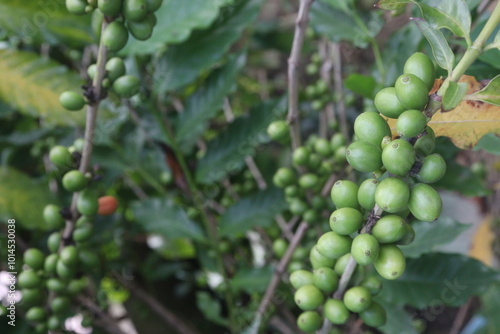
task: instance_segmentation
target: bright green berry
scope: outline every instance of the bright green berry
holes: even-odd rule
[[[322,268],[315,269],[313,275],[313,281],[315,286],[324,292],[329,293],[333,292],[337,289],[339,278],[338,276],[332,268],[324,267],[320,267]]]
[[[382,306],[376,302],[372,302],[370,306],[359,314],[364,323],[368,326],[377,328],[383,326],[386,322],[386,312]]]
[[[380,182],[375,192],[375,201],[378,206],[383,210],[390,213],[394,213],[406,209],[408,205],[408,201],[410,196],[410,190],[407,184],[403,181],[399,179],[392,177],[388,177]]]
[[[146,0],[124,0],[123,9],[123,14],[127,20],[134,21],[140,21],[144,19],[148,13],[148,6]]]
[[[270,123],[267,129],[267,133],[272,140],[277,141],[281,141],[287,139],[289,135],[289,128],[288,123],[284,120],[278,120],[271,123]]]
[[[109,78],[109,80],[114,81],[125,74],[126,70],[124,62],[121,58],[117,57],[113,57],[106,62],[105,68],[107,72],[107,78]]]
[[[404,219],[396,215],[388,215],[379,219],[372,229],[372,235],[381,243],[393,243],[399,241],[405,235],[407,228]]]
[[[330,226],[332,231],[340,235],[348,235],[353,233],[360,229],[362,225],[363,221],[363,216],[360,211],[349,207],[346,207],[335,210],[331,215],[330,218]]]
[[[21,289],[33,289],[38,287],[41,283],[42,282],[40,276],[33,270],[25,270],[21,272],[17,278],[17,283]]]
[[[282,238],[279,238],[274,241],[272,246],[273,250],[273,251],[278,258],[281,258],[285,253],[288,247],[288,243]]]
[[[128,30],[122,22],[118,21],[113,21],[106,27],[102,33],[101,40],[104,46],[105,46],[111,51],[118,51],[122,49],[127,43],[128,39]]]
[[[432,221],[436,220],[439,216],[441,212],[442,208],[442,201],[440,196],[438,192],[432,187],[426,184],[420,183],[412,186],[410,197],[408,203],[408,207],[413,216],[418,219],[422,221]]]
[[[304,189],[309,189],[313,188],[318,185],[319,180],[318,176],[312,173],[307,173],[300,176],[300,177],[298,181],[299,185]]]
[[[42,268],[44,264],[45,256],[42,251],[36,248],[30,248],[25,251],[23,255],[23,259],[25,264],[27,265],[32,269],[37,270],[42,269]]]
[[[322,304],[324,299],[323,295],[319,289],[313,285],[304,285],[298,289],[295,293],[294,298],[295,302],[299,307],[301,309],[305,311],[314,310]]]
[[[350,251],[352,240],[349,236],[344,236],[337,234],[334,232],[325,232],[318,240],[316,246],[319,253],[331,259],[337,259],[346,254]]]
[[[428,94],[429,90],[424,82],[416,76],[412,74],[402,74],[396,81],[395,86],[396,94],[398,98],[402,105],[406,107],[406,109],[413,109],[422,110],[428,102]]]
[[[398,99],[396,95],[396,91],[394,87],[388,87],[384,88],[377,93],[374,99],[375,106],[380,113],[385,116],[390,118],[394,118],[394,119],[398,118],[400,114],[404,112],[406,109],[401,103]]]
[[[351,288],[346,291],[343,297],[343,301],[347,309],[353,312],[359,313],[367,309],[371,305],[372,301],[372,296],[369,290],[364,287],[356,286]]]
[[[63,187],[68,191],[73,192],[77,192],[82,190],[86,187],[87,183],[87,179],[84,174],[77,170],[73,170],[68,172],[63,176],[62,181]]]
[[[333,202],[337,208],[349,207],[351,208],[358,209],[359,205],[357,197],[358,189],[358,185],[351,181],[347,180],[339,180],[332,186],[331,193],[331,198]]]
[[[306,270],[301,269],[296,271],[292,272],[290,276],[290,281],[291,285],[296,289],[298,289],[301,287],[305,285],[309,285],[314,284],[314,274]]]
[[[376,271],[384,278],[390,280],[395,279],[399,277],[404,273],[406,265],[405,257],[401,251],[397,246],[393,245],[381,245],[380,247],[379,256],[374,263]]]
[[[335,259],[331,259],[319,253],[316,246],[312,246],[309,259],[314,270],[315,269],[323,267],[327,267],[332,268],[335,264]]]
[[[414,137],[423,132],[426,127],[427,123],[427,119],[425,115],[419,110],[411,109],[403,112],[398,118],[396,124],[396,129],[399,135],[403,137]]]
[[[375,178],[371,178],[364,181],[360,184],[357,197],[358,197],[358,201],[361,207],[367,210],[372,210],[375,205],[375,192],[377,187],[379,183]]]
[[[66,109],[72,111],[77,111],[81,109],[82,109],[85,104],[85,101],[82,95],[78,93],[71,91],[64,91],[60,96],[59,100],[62,106]]]
[[[385,147],[382,153],[382,161],[386,169],[391,173],[398,176],[404,176],[409,172],[416,160],[416,155],[414,147],[405,140],[403,139],[398,139],[393,141]]]
[[[115,80],[112,87],[116,94],[122,97],[130,97],[138,93],[140,87],[140,83],[139,79],[135,76],[131,75],[124,75]]]
[[[351,248],[351,253],[354,259],[358,264],[363,265],[368,265],[372,263],[377,259],[379,252],[379,243],[375,237],[366,233],[357,235],[353,240]]]
[[[325,302],[323,310],[325,318],[329,320],[332,324],[340,325],[345,324],[349,318],[350,314],[348,310],[342,301],[335,299],[329,299]]]
[[[301,313],[297,319],[297,325],[301,331],[308,332],[313,332],[321,328],[322,323],[322,319],[318,313],[319,312],[313,311],[307,311],[302,313]]]
[[[361,172],[373,172],[379,170],[382,166],[382,151],[379,145],[375,145],[369,142],[362,141],[358,141],[351,144],[347,149],[346,154],[346,158],[349,164],[355,169]]]
[[[423,81],[429,90],[432,88],[435,80],[435,69],[434,65],[427,55],[417,52],[410,56],[405,63],[403,72],[406,73],[412,74],[416,76]]]
[[[439,181],[444,175],[446,171],[446,163],[442,156],[438,153],[434,153],[425,157],[422,162],[420,169],[416,176],[418,180],[424,183],[433,183]]]
[[[382,287],[382,282],[379,277],[372,275],[364,279],[360,282],[360,286],[364,287],[369,290],[372,296],[375,296],[381,291]]]
[[[385,119],[376,112],[369,111],[361,114],[356,118],[354,125],[354,131],[356,136],[359,140],[371,143],[377,146],[379,146],[384,136],[391,136],[391,130]]]

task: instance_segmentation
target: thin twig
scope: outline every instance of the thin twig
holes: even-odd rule
[[[258,188],[261,190],[263,190],[267,188],[267,184],[262,175],[262,174],[259,169],[254,160],[251,156],[247,156],[246,158],[245,156],[245,162],[257,184]]]
[[[283,234],[288,241],[291,241],[293,238],[293,234],[290,227],[282,215],[277,215],[276,214],[275,219]]]
[[[292,149],[294,150],[301,145],[300,131],[299,112],[298,89],[298,65],[307,25],[309,10],[314,0],[300,0],[299,10],[295,24],[295,30],[291,53],[288,62],[288,115],[287,119],[290,124],[290,133],[292,140]]]
[[[93,312],[102,322],[104,328],[108,333],[115,334],[125,334],[112,317],[105,312],[96,304],[90,299],[86,297],[80,296],[78,298],[79,302]]]
[[[291,259],[293,253],[300,243],[308,228],[308,224],[306,222],[302,222],[297,229],[297,230],[284,255],[278,264],[264,295],[258,308],[256,312],[256,316],[260,317],[264,316],[265,312],[280,281],[282,276],[285,271],[287,266]]]
[[[460,331],[462,327],[468,312],[472,299],[469,299],[465,304],[460,307],[456,316],[449,334],[458,334]]]
[[[344,99],[342,85],[342,63],[340,47],[339,43],[332,43],[333,60],[334,80],[334,86],[335,96],[337,99],[337,113],[339,118],[341,131],[345,138],[348,143],[348,138],[347,123]]]
[[[189,324],[185,322],[177,316],[172,312],[166,308],[156,299],[152,295],[145,291],[140,288],[140,287],[130,280],[127,280],[120,275],[115,272],[114,274],[115,278],[123,284],[125,288],[132,293],[132,295],[144,303],[160,317],[164,322],[166,324],[179,333],[184,334],[199,334],[200,332]]]
[[[328,195],[333,185],[336,181],[339,178],[335,174],[331,176],[330,177],[325,184],[321,191],[321,195],[324,196]]]
[[[333,66],[331,54],[330,42],[324,39],[320,42],[319,49],[319,53],[322,63],[320,74],[321,79],[326,83],[329,89],[328,88],[328,93],[329,91],[331,83],[331,75]],[[320,125],[319,123],[320,131],[320,137],[326,138],[328,134],[328,126],[330,122],[334,120],[334,113],[333,104],[330,100],[322,109],[320,115]]]

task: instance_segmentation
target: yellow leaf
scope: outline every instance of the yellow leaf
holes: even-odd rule
[[[464,100],[456,108],[448,112],[444,112],[439,111],[434,115],[429,124],[437,136],[446,136],[450,138],[456,146],[465,149],[469,149],[475,146],[480,138],[487,133],[491,133],[500,134],[500,107],[499,107],[479,101]],[[467,94],[471,94],[483,88],[484,85],[471,76],[464,75],[458,82],[464,82],[468,84]],[[396,128],[396,119],[389,119],[388,122],[394,135],[397,135]],[[443,80],[437,79],[431,92],[434,93],[442,84]]]
[[[492,245],[494,238],[494,234],[490,228],[490,222],[491,216],[487,216],[481,223],[472,239],[471,247],[469,251],[470,257],[474,258],[480,261],[489,266],[493,265],[492,264],[493,256],[492,249]]]

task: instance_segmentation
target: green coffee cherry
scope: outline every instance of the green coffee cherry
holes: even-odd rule
[[[24,252],[23,257],[24,263],[34,270],[38,270],[42,268],[44,264],[45,256],[39,249],[35,248],[32,248],[28,249]]]
[[[371,305],[372,301],[372,296],[369,290],[363,287],[359,286],[355,286],[347,290],[344,295],[343,301],[347,309],[353,312],[357,312],[358,313],[363,311],[367,309]]]
[[[346,307],[342,301],[335,299],[329,299],[325,302],[323,310],[324,315],[332,324],[341,325],[346,323],[350,315],[349,311]]]
[[[381,146],[382,151],[386,146],[392,142],[392,138],[389,136],[386,136],[382,139]]]
[[[38,274],[33,270],[25,270],[21,272],[17,278],[17,282],[20,288],[25,289],[33,289],[38,287],[41,283],[42,282]]]
[[[389,118],[394,118],[394,119],[398,118],[400,114],[404,112],[406,109],[399,100],[396,95],[396,91],[394,87],[386,87],[379,91],[376,95],[374,99],[375,106],[380,113],[385,116]]]
[[[372,235],[381,243],[393,243],[401,240],[405,234],[407,230],[406,223],[403,218],[396,215],[388,215],[379,219],[372,229]]]
[[[66,109],[72,111],[77,111],[81,109],[82,109],[85,104],[85,101],[82,95],[78,93],[71,91],[64,91],[60,96],[59,100],[62,106]]]
[[[75,266],[78,260],[78,252],[76,247],[72,245],[63,248],[60,253],[60,259],[64,264],[68,266]]]
[[[315,153],[311,153],[309,156],[309,160],[308,161],[307,166],[309,169],[314,170],[318,169],[321,164],[323,160],[323,159],[320,155]]]
[[[331,137],[330,142],[331,150],[334,151],[343,146],[347,143],[346,142],[344,135],[340,133],[336,133]]]
[[[154,12],[158,10],[161,6],[162,2],[162,0],[146,0],[147,6],[147,10],[150,12]]]
[[[26,313],[25,318],[29,321],[33,322],[42,321],[46,316],[45,310],[43,308],[39,307],[31,307]]]
[[[67,280],[73,278],[76,272],[76,268],[73,266],[69,266],[64,263],[60,257],[56,265],[56,272],[59,277],[64,280]]]
[[[146,1],[147,0],[125,0],[123,6],[123,14],[127,20],[134,21],[140,21],[144,19],[148,13],[148,7]]]
[[[86,14],[86,8],[88,4],[85,0],[67,0],[65,1],[66,7],[70,13],[77,15],[82,15]]]
[[[357,235],[352,242],[351,253],[354,259],[358,264],[363,265],[368,265],[374,262],[378,256],[379,252],[379,243],[375,237],[366,233]]]
[[[318,212],[313,209],[307,209],[303,214],[303,220],[308,223],[315,223],[318,219]]]
[[[47,329],[51,331],[57,331],[62,329],[63,322],[58,316],[54,315],[51,315],[47,320]]]
[[[56,253],[59,247],[61,239],[61,233],[59,232],[54,232],[48,237],[47,241],[47,245],[49,249],[52,253]]]
[[[128,21],[127,26],[132,36],[138,40],[142,41],[146,40],[150,38],[153,32],[154,26],[155,21],[154,14],[149,14],[147,17],[139,21]]]
[[[289,207],[290,212],[295,215],[302,215],[308,210],[308,206],[307,203],[299,199],[294,199],[294,200],[290,202]]]
[[[373,172],[379,170],[382,166],[382,151],[378,145],[375,145],[369,142],[362,141],[358,141],[353,143],[347,148],[346,155],[347,160],[350,165],[355,169],[361,172]]]
[[[76,295],[83,291],[88,285],[88,281],[86,277],[84,276],[79,279],[71,279],[67,285],[67,293],[70,295]]]
[[[332,268],[335,264],[335,259],[331,259],[325,256],[318,252],[318,251],[315,245],[311,249],[309,258],[313,269],[315,269],[323,267],[327,267]]]
[[[429,155],[423,159],[421,168],[420,169],[416,176],[418,180],[424,183],[433,183],[439,181],[444,175],[446,171],[446,163],[442,156],[437,153]]]
[[[277,238],[279,239],[274,240],[273,245],[272,244],[273,251],[278,258],[281,258],[285,253],[288,247],[288,243],[282,238]]]
[[[391,135],[391,130],[385,119],[376,112],[370,111],[360,114],[356,119],[354,125],[354,131],[357,138],[361,141],[369,142],[377,146],[381,143],[383,137]]]
[[[130,97],[138,93],[140,87],[140,83],[139,79],[135,76],[131,75],[124,75],[115,80],[112,87],[116,94],[122,97]]]
[[[50,150],[49,154],[49,158],[50,160],[56,167],[61,168],[66,168],[72,166],[74,163],[73,157],[67,148],[63,146],[57,145],[59,146],[55,146]]]
[[[21,301],[23,306],[28,306],[28,307],[42,304],[44,300],[44,294],[41,288],[35,288],[33,289],[22,289],[21,291],[22,297]]]
[[[77,170],[73,170],[68,172],[63,176],[62,181],[63,187],[68,191],[73,192],[77,192],[82,190],[86,187],[87,183],[87,179],[84,174]]]
[[[368,326],[377,328],[383,326],[386,322],[386,312],[382,306],[376,302],[372,302],[370,306],[359,314],[364,323]]]
[[[73,239],[75,242],[80,243],[85,241],[89,239],[92,234],[92,232],[93,228],[91,224],[87,223],[86,223],[81,226],[76,227],[74,231],[73,232]]]
[[[407,245],[412,243],[415,237],[415,232],[413,228],[410,224],[407,223],[406,225],[405,223],[406,231],[404,235],[397,243],[399,245]]]
[[[416,51],[413,55],[409,57],[404,66],[404,73],[412,74],[416,76],[423,81],[428,89],[429,90],[432,88],[435,80],[435,69],[434,65],[427,55]]]
[[[68,297],[62,296],[57,296],[51,301],[50,306],[52,312],[56,314],[60,314],[64,312],[68,309],[70,305],[70,301]]]
[[[306,285],[301,287],[295,292],[294,299],[299,308],[305,311],[314,310],[322,304],[324,299],[323,295],[320,290],[313,285]]]
[[[271,123],[270,123],[267,129],[267,133],[272,140],[277,141],[281,141],[287,139],[289,136],[289,128],[288,123],[284,120],[278,120]]]
[[[404,272],[406,266],[406,262],[403,254],[397,246],[393,245],[381,245],[380,247],[379,256],[374,263],[376,271],[384,278],[390,280],[396,279],[401,276]]]
[[[98,209],[98,199],[96,195],[93,191],[86,189],[82,191],[79,194],[76,205],[78,210],[82,215],[91,216],[97,213]]]
[[[359,205],[357,197],[358,189],[358,185],[351,181],[347,180],[338,180],[332,187],[330,195],[333,202],[337,208],[349,207],[351,208],[358,209]]]
[[[333,269],[326,267],[322,267],[314,270],[313,277],[313,281],[315,286],[324,292],[329,293],[333,292],[337,289],[339,278]]]
[[[369,290],[372,296],[375,296],[381,291],[382,287],[382,283],[380,279],[376,276],[370,276],[360,281],[360,286],[364,287]]]
[[[403,139],[398,139],[393,141],[385,147],[382,153],[382,161],[385,168],[391,173],[395,175],[401,176],[405,176],[410,170],[415,162],[416,158],[415,150],[412,145]]]
[[[319,195],[314,195],[311,200],[311,204],[314,209],[319,210],[325,208],[326,204],[326,199]]]
[[[113,21],[106,27],[102,33],[101,42],[102,40],[103,45],[107,47],[111,51],[118,51],[122,49],[127,43],[128,39],[128,31],[122,22],[117,21]]]
[[[357,198],[358,196],[358,201],[362,208],[368,210],[372,210],[375,205],[375,192],[377,187],[379,183],[375,178],[371,178],[362,182],[359,188]]]
[[[52,291],[58,293],[64,293],[66,290],[66,285],[62,280],[55,278],[48,278],[46,282],[46,286],[49,291]]]
[[[351,253],[348,253],[344,255],[337,260],[334,267],[334,271],[340,276],[343,274],[351,257]]]
[[[59,258],[60,257],[56,254],[51,254],[45,258],[44,265],[44,269],[47,274],[54,274],[56,269],[56,265]]]
[[[330,217],[330,226],[332,231],[340,235],[348,235],[353,233],[360,229],[362,225],[363,221],[363,216],[360,211],[348,207],[335,210]]]
[[[116,16],[120,14],[122,7],[122,0],[98,0],[98,7],[99,9],[104,15],[109,16]]]
[[[330,144],[327,140],[323,138],[320,138],[316,140],[314,144],[314,150],[319,154],[325,157],[329,156],[331,153],[331,148]]]
[[[408,207],[415,218],[416,218],[422,221],[432,221],[436,220],[439,216],[441,212],[442,208],[442,201],[440,196],[436,190],[427,184],[420,183],[412,186],[410,197],[408,203]]]
[[[318,240],[316,246],[319,253],[328,258],[333,259],[337,259],[346,254],[350,251],[352,240],[349,236],[344,236],[337,234],[334,232],[325,232]]]
[[[302,146],[296,149],[293,153],[292,159],[295,166],[304,166],[308,163],[309,157],[309,151],[306,147]]]
[[[301,331],[308,332],[313,332],[321,328],[322,323],[322,319],[318,313],[319,312],[313,311],[307,311],[302,313],[301,313],[297,319],[297,325]]]
[[[302,260],[306,258],[308,254],[308,250],[305,247],[299,246],[294,251],[292,255],[292,259],[295,260]]]
[[[405,137],[414,137],[421,133],[426,127],[427,123],[427,119],[425,115],[419,110],[411,109],[403,112],[398,118],[396,124],[396,129],[399,135]]]
[[[290,282],[292,286],[296,289],[298,289],[303,286],[306,285],[310,285],[314,284],[314,274],[306,270],[298,270],[293,272],[292,272],[290,276]]]
[[[62,227],[64,223],[64,220],[60,213],[60,208],[57,206],[52,204],[48,204],[44,209],[43,213],[43,217],[45,222],[50,229],[58,229]]]
[[[396,94],[398,98],[402,105],[406,107],[406,109],[413,109],[422,110],[428,102],[428,94],[429,90],[424,82],[416,76],[412,74],[402,74],[396,81],[395,86]]]
[[[375,192],[375,201],[378,206],[383,210],[390,213],[394,213],[403,210],[407,208],[408,202],[410,195],[410,190],[407,184],[403,181],[399,179],[392,177],[388,177],[380,182]]]
[[[286,167],[282,167],[277,170],[273,178],[273,181],[276,186],[280,188],[283,188],[292,184],[296,182],[296,173],[291,169]]]
[[[342,146],[335,150],[333,161],[337,164],[342,164],[346,162],[346,156],[347,148],[344,146]]]
[[[414,145],[414,148],[425,156],[433,153],[435,149],[435,136],[434,132],[431,127],[427,126],[426,129],[427,134],[419,138]]]
[[[307,173],[299,177],[299,179],[298,182],[300,186],[301,187],[305,189],[309,189],[313,188],[318,185],[319,179],[317,175],[311,173]]]
[[[113,57],[106,62],[105,68],[107,72],[107,78],[109,78],[109,80],[114,81],[125,74],[126,70],[125,65],[122,59],[118,57]]]

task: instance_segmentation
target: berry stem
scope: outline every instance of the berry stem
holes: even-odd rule
[[[309,10],[314,0],[300,0],[299,11],[295,22],[296,26],[293,41],[292,48],[288,62],[288,114],[287,118],[290,125],[290,133],[292,141],[292,149],[294,150],[301,145],[299,114],[298,85],[298,64],[307,26]]]

